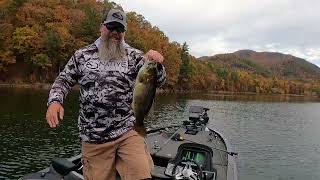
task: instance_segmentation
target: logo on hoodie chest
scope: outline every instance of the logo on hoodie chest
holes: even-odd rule
[[[126,60],[112,60],[106,61],[94,60],[90,60],[84,64],[87,70],[91,71],[106,72],[113,71],[120,72],[124,72],[122,73],[128,72],[129,68],[128,61]]]

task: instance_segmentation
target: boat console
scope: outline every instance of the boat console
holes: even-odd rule
[[[204,144],[201,144],[201,141],[210,136],[210,132],[205,132],[206,125],[209,119],[207,112],[210,109],[200,106],[191,106],[189,110],[189,116],[188,120],[184,121],[181,129],[175,129],[175,133],[169,137],[167,141],[162,141],[164,142],[162,146],[156,148],[152,147],[155,151],[151,153],[155,164],[158,168],[152,173],[156,177],[161,177],[161,179],[183,179],[206,180],[215,180],[217,172],[213,165],[212,159],[214,154],[212,148]],[[163,166],[164,176],[161,175],[161,168],[158,166]],[[172,152],[173,157],[169,158],[167,156],[169,152]],[[159,135],[155,134],[155,139],[160,140]],[[152,141],[152,135],[150,135],[148,139]],[[164,135],[167,133],[163,132],[162,134]],[[195,140],[196,142],[191,141]]]
[[[213,168],[211,159],[213,155],[213,152],[211,148],[207,146],[202,144],[192,143],[184,143],[179,146],[178,151],[176,157],[169,162],[164,173],[168,176],[170,176],[174,179],[181,179],[188,178],[205,180],[208,179],[215,179],[216,172]]]

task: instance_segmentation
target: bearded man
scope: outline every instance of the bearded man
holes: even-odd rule
[[[158,86],[164,84],[166,78],[165,69],[162,64],[164,57],[153,49],[144,54],[139,50],[133,48],[124,42],[125,31],[127,30],[126,15],[122,10],[116,9],[111,9],[107,14],[101,23],[100,30],[101,35],[94,43],[76,51],[57,78],[51,88],[48,101],[48,108],[46,116],[48,124],[53,128],[57,127],[59,120],[63,119],[64,113],[63,102],[71,88],[77,83],[80,85],[80,106],[78,124],[82,146],[83,165],[84,164],[83,172],[85,179],[97,179],[110,180],[115,179],[117,170],[122,179],[131,179],[135,180],[151,178],[151,171],[153,167],[153,163],[150,154],[147,149],[144,138],[138,135],[134,128],[135,119],[131,105],[133,97],[133,88],[137,74],[146,59],[152,60],[157,62],[158,75]]]

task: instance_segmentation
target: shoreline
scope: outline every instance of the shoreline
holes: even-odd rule
[[[246,92],[242,92],[222,91],[201,91],[199,90],[175,91],[163,89],[157,89],[157,94],[185,94],[202,93],[206,94],[225,95],[229,96],[238,95],[277,95],[295,97],[308,97],[319,98],[318,96],[314,95],[308,95],[292,94],[288,94],[264,93]],[[50,90],[52,84],[46,83],[29,83],[31,84],[23,83],[19,84],[13,83],[0,83],[0,88],[12,88],[31,89],[39,89]],[[76,85],[71,89],[73,90],[77,90],[81,89],[79,85]]]
[[[50,89],[52,85],[53,84],[39,83],[32,83],[28,84],[24,83],[19,84],[13,83],[0,83],[0,88],[20,88],[41,89]]]

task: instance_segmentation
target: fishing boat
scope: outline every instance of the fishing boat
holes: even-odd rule
[[[232,150],[229,143],[222,134],[212,127],[207,127],[209,119],[207,112],[210,109],[199,106],[191,106],[189,109],[189,117],[181,125],[177,125],[153,129],[147,131],[146,140],[150,153],[154,163],[154,167],[151,173],[153,179],[158,180],[171,179],[178,180],[182,179],[197,180],[238,180],[237,158],[238,154]],[[59,158],[53,159],[49,167],[39,172],[28,174],[21,178],[22,180],[31,179],[46,179],[83,180],[81,158],[81,154],[68,159]],[[117,179],[121,179],[118,175]]]

